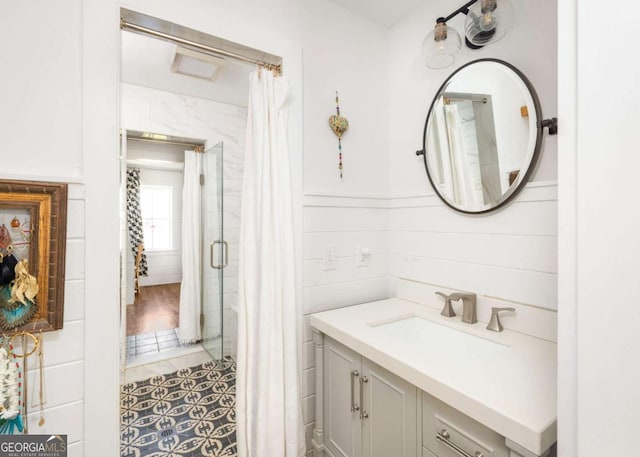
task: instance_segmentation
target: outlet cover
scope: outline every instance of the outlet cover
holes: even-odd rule
[[[358,245],[356,255],[356,266],[363,267],[368,267],[371,259],[371,253],[370,248],[364,245]]]

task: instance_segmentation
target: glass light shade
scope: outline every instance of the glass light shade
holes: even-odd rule
[[[445,68],[453,63],[461,47],[461,38],[457,31],[443,23],[437,23],[435,27],[427,36],[423,42],[422,47],[422,54],[427,66],[434,69]]]
[[[510,0],[480,0],[469,8],[465,23],[465,33],[467,41],[475,47],[481,47],[499,40],[505,36],[512,25],[513,19],[513,6]]]

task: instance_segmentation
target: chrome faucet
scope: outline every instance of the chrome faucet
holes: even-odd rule
[[[452,301],[463,300],[463,311],[462,322],[472,324],[477,322],[477,313],[476,308],[477,298],[476,294],[470,293],[458,293],[458,292],[448,295],[441,292],[436,292],[436,294],[441,296],[445,299],[445,303],[440,315],[447,317],[452,317],[456,316],[451,304]]]

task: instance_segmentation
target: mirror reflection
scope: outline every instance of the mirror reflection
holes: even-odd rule
[[[498,60],[479,60],[466,65],[449,77],[433,100],[427,121],[424,140],[424,157],[428,175],[433,187],[446,204],[459,211],[474,213],[482,213],[501,206],[525,184],[535,161],[539,147],[539,130],[537,126],[539,106],[535,92],[524,76],[512,66]]]

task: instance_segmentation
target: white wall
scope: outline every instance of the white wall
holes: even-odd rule
[[[386,214],[384,199],[388,190],[386,164],[388,137],[385,127],[388,106],[386,65],[387,51],[387,30],[336,5],[325,1],[305,0],[301,18],[304,67],[304,233],[303,294],[304,314],[388,297],[387,265]],[[315,365],[310,332],[306,318],[303,337],[303,373],[302,377],[303,411],[308,439],[315,420]],[[328,117],[336,113],[335,91],[339,91],[341,114],[351,122],[342,142],[343,149],[344,179],[340,179],[338,167],[338,141],[328,125]],[[326,246],[336,247],[337,269],[324,271],[322,258]],[[369,248],[372,254],[368,268],[355,265],[358,245]]]
[[[291,144],[294,169],[301,170],[304,128],[305,186],[306,197],[305,228],[307,300],[338,306],[372,298],[360,292],[382,282],[377,280],[383,270],[360,270],[347,266],[359,240],[370,236],[373,252],[387,253],[384,237],[378,238],[386,229],[385,203],[380,207],[377,196],[428,195],[424,169],[412,154],[421,146],[422,125],[435,88],[449,71],[431,72],[423,68],[418,55],[426,24],[451,9],[447,1],[440,0],[418,10],[390,33],[327,2],[282,0],[237,2],[186,0],[178,4],[170,0],[128,0],[121,5],[284,57],[286,72],[291,79],[295,99],[291,114]],[[21,150],[23,160],[6,163],[2,175],[24,178],[56,177],[85,183],[85,254],[70,254],[84,259],[86,287],[77,300],[87,303],[80,334],[73,335],[71,323],[58,333],[61,342],[58,350],[51,344],[51,355],[65,353],[84,363],[84,388],[67,389],[74,400],[52,392],[49,401],[65,401],[84,411],[84,427],[78,419],[80,413],[63,414],[70,423],[47,420],[57,433],[69,433],[77,442],[74,455],[111,456],[118,453],[117,415],[118,267],[117,255],[118,217],[117,110],[118,58],[118,3],[78,0],[62,4],[40,1],[11,4],[5,14],[11,19],[0,33],[0,45],[14,65],[0,76],[4,105],[0,120],[6,127],[0,135],[1,150]],[[503,57],[522,69],[538,89],[546,116],[555,115],[555,27],[541,26],[539,20],[511,31],[522,46],[515,48],[508,39],[474,55]],[[334,113],[334,90],[340,90],[342,113],[351,120],[351,129],[344,139],[345,181],[337,180],[337,141],[326,125],[328,116]],[[316,274],[317,247],[327,244],[342,246],[346,269]],[[538,241],[554,237],[546,231],[553,208],[528,210],[525,203],[511,207],[527,213],[531,222],[541,221],[535,232]],[[555,180],[555,139],[548,139],[536,181]],[[540,0],[520,3],[532,7],[523,17],[544,18],[555,25],[553,10]],[[313,367],[305,344],[303,387],[308,405],[315,389],[310,380]],[[448,230],[461,230],[469,219],[441,218],[444,208],[436,209],[429,221],[445,220]],[[295,205],[301,205],[302,173],[294,174]],[[314,416],[311,406],[305,407],[305,417],[310,426]],[[299,237],[296,247],[302,246],[302,218],[298,216]],[[385,98],[382,86],[394,88],[393,97]],[[314,282],[326,288],[311,293]],[[516,216],[501,219],[508,227]],[[385,287],[371,295],[386,296]],[[320,300],[325,290],[327,296],[341,299]],[[305,103],[302,123],[303,75]],[[390,60],[382,58],[390,45]],[[74,352],[81,348],[84,334],[84,353]],[[523,234],[516,233],[512,240],[520,240]],[[542,217],[535,217],[533,211],[542,211]]]
[[[558,42],[558,85],[564,89],[559,92],[558,102],[559,116],[562,121],[562,127],[558,133],[559,149],[562,153],[558,158],[558,174],[559,178],[558,195],[558,270],[559,274],[558,289],[558,297],[560,308],[558,315],[558,452],[560,456],[577,457],[577,390],[578,386],[577,377],[577,224],[576,216],[577,200],[577,91],[577,0],[569,0],[558,3],[558,21],[563,23],[563,27],[559,29]]]
[[[388,177],[384,164],[387,153],[387,133],[384,128],[388,114],[386,65],[387,47],[387,30],[364,19],[330,2],[305,0],[301,22],[304,26],[302,37],[304,60],[305,101],[304,108],[305,136],[304,189],[306,195],[319,194],[358,196],[378,196],[386,194]],[[328,125],[329,116],[336,114],[335,91],[339,91],[341,114],[350,121],[349,131],[342,137],[344,173],[344,178],[340,180],[338,169],[338,142]]]
[[[0,151],[3,158],[2,177],[35,180],[50,180],[70,182],[68,207],[64,329],[44,335],[45,368],[48,399],[45,411],[46,424],[39,428],[37,414],[31,407],[30,433],[68,433],[70,456],[82,456],[87,436],[93,436],[94,412],[90,407],[99,403],[84,375],[91,370],[99,377],[105,371],[113,371],[113,382],[100,387],[100,398],[115,405],[100,411],[101,420],[107,421],[99,426],[101,434],[116,435],[117,431],[117,276],[117,222],[117,195],[101,197],[101,205],[96,205],[96,190],[110,180],[108,163],[101,162],[106,147],[116,151],[117,133],[114,123],[104,122],[103,99],[115,100],[115,89],[96,90],[102,79],[115,76],[115,53],[110,57],[107,45],[98,44],[93,48],[111,68],[103,72],[89,84],[85,86],[86,67],[83,16],[88,24],[95,10],[91,8],[84,10],[82,1],[74,0],[61,4],[39,1],[6,5],[5,14],[11,23],[0,32],[0,47],[11,63],[0,76],[0,93],[4,102],[0,114]],[[88,159],[100,163],[103,175],[94,180],[92,165],[86,165]],[[107,455],[114,455],[118,450],[107,441],[104,446]],[[95,349],[104,352],[96,367]],[[89,130],[102,139],[100,143],[92,141]],[[101,21],[108,20],[109,14],[101,14]],[[102,229],[112,236],[99,236]],[[20,159],[6,160],[9,154]],[[99,348],[94,344],[97,338],[101,342]],[[96,275],[97,261],[101,272]],[[102,227],[96,230],[98,220]]]
[[[82,140],[79,134],[82,123],[81,111],[82,55],[82,0],[73,0],[58,5],[43,1],[8,4],[5,16],[12,19],[2,31],[0,49],[10,64],[0,77],[0,96],[3,101],[3,107],[0,111],[0,143],[3,155],[11,153],[20,154],[20,160],[4,161],[2,168],[2,176],[42,176],[63,177],[78,180],[82,177]],[[27,24],[37,25],[39,33],[31,33]]]
[[[421,59],[420,47],[426,33],[425,23],[450,12],[450,2],[438,0],[425,4],[390,30],[389,98],[390,140],[388,163],[390,182],[389,244],[391,289],[402,279],[426,284],[424,291],[433,294],[432,286],[471,291],[479,294],[479,320],[488,320],[490,307],[500,305],[501,301],[516,302],[518,310],[508,323],[513,327],[554,340],[557,303],[557,218],[556,163],[557,139],[546,134],[539,166],[531,184],[507,208],[481,216],[462,215],[446,207],[435,195],[428,181],[421,156],[416,158],[414,151],[422,148],[422,136],[426,114],[438,88],[451,72],[468,61],[485,57],[500,58],[519,68],[532,82],[541,101],[543,114],[547,117],[555,116],[557,108],[556,53],[556,16],[548,1],[514,2],[515,12],[514,27],[504,40],[478,51],[463,48],[454,66],[441,70],[428,70]],[[463,17],[457,17],[448,24],[462,31]],[[544,329],[534,323],[544,322]],[[533,325],[524,325],[528,319]]]
[[[640,165],[637,149],[638,110],[640,95],[637,89],[640,78],[640,67],[632,52],[637,22],[631,14],[620,15],[614,23],[599,22],[597,5],[592,2],[564,1],[560,19],[567,27],[561,42],[561,86],[567,93],[562,100],[562,115],[569,119],[560,160],[560,179],[563,184],[562,195],[569,204],[563,208],[561,239],[561,297],[567,301],[567,309],[561,301],[561,358],[563,369],[560,373],[561,413],[560,455],[570,457],[620,456],[637,454],[637,426],[640,422],[640,393],[637,388],[640,376],[636,353],[640,345],[640,322],[639,301],[640,241],[637,231],[640,215],[634,200],[638,198],[637,171]],[[621,46],[612,47],[591,34],[596,26],[601,36],[615,36]],[[628,11],[636,4],[628,0],[615,4],[618,11]]]

